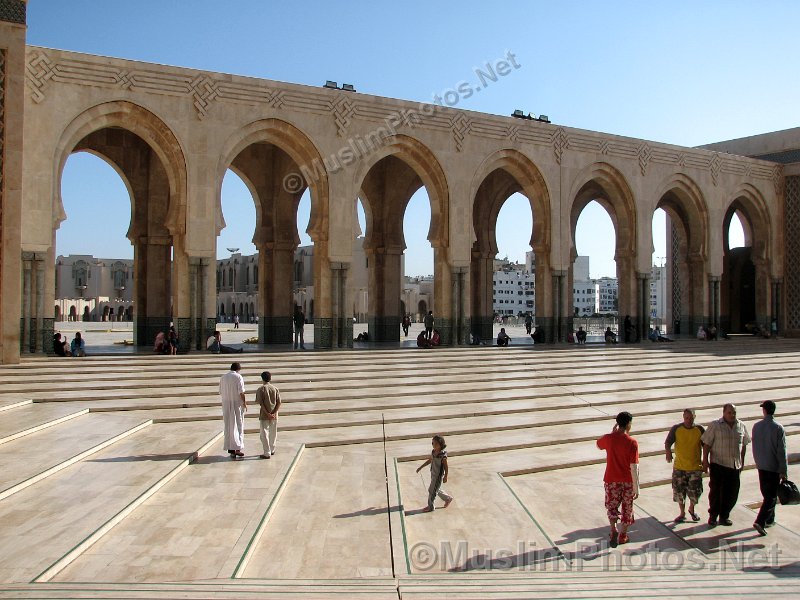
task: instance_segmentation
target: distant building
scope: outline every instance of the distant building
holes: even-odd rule
[[[533,269],[529,270],[528,265],[531,265],[535,270],[535,264],[531,261],[532,257],[526,257],[526,264],[514,263],[506,259],[495,260],[493,278],[493,310],[496,315],[505,316],[519,316],[527,314],[535,315],[535,275]]]
[[[618,282],[616,278],[604,277],[599,279],[595,280],[598,286],[598,312],[602,314],[618,314]]]
[[[669,324],[665,324],[666,314],[667,267],[663,266],[653,266],[652,269],[650,283],[650,316],[653,321],[653,325],[662,329]]]
[[[55,298],[54,317],[56,321],[131,321],[133,317],[133,260],[96,258],[90,255],[57,256],[55,268]]]

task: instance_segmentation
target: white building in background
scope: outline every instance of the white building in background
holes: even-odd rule
[[[666,309],[667,269],[665,266],[653,266],[652,269],[650,283],[650,316],[653,321],[653,325],[663,330],[665,327]]]
[[[600,312],[599,307],[599,285],[593,280],[573,281],[573,298],[574,312],[575,316],[588,317]]]
[[[618,314],[618,282],[616,278],[604,277],[599,279],[595,280],[598,286],[598,305],[599,307],[598,312],[602,314]]]
[[[90,255],[57,256],[55,268],[55,298],[54,317],[56,321],[131,321],[133,317],[133,260],[96,258]]]
[[[493,311],[496,315],[505,316],[518,316],[528,314],[535,315],[535,278],[533,270],[529,270],[527,264],[520,264],[503,259],[494,261],[493,286]],[[528,256],[525,261],[528,263]]]

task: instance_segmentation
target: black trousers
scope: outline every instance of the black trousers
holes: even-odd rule
[[[777,491],[780,480],[780,474],[770,471],[758,470],[760,489],[763,499],[762,505],[755,521],[763,527],[775,522],[775,509],[777,502]]]
[[[737,502],[740,486],[740,472],[738,469],[728,468],[712,462],[709,467],[710,478],[709,481],[709,515],[711,519],[728,519],[731,511]]]

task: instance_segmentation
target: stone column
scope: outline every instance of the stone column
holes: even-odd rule
[[[637,275],[641,292],[639,313],[641,317],[637,334],[637,341],[647,340],[650,324],[650,284],[651,272],[640,272]]]
[[[466,316],[468,271],[468,267],[454,267],[451,269],[453,334],[452,345],[463,345],[468,344],[469,325]]]
[[[190,257],[188,262],[189,274],[189,323],[188,331],[183,336],[179,327],[179,350],[184,351],[192,348],[200,350],[200,326],[202,313],[199,310],[199,302],[200,290],[204,289],[199,284],[198,270],[200,259],[196,257]]]
[[[434,308],[435,328],[439,331],[442,345],[451,345],[454,337],[452,307],[452,276],[451,267],[448,260],[448,248],[434,247]]]
[[[475,251],[473,255],[470,276],[470,284],[472,291],[470,307],[470,321],[472,333],[482,340],[490,340],[493,336],[493,259],[487,254]]]
[[[22,213],[23,141],[23,120],[25,109],[26,43],[26,3],[20,0],[6,0],[0,14],[0,37],[2,44],[0,51],[0,104],[0,211],[0,362],[4,364],[19,363],[21,346],[29,347],[30,339],[20,340],[21,326],[20,320],[27,295],[23,295],[23,272],[21,234]]]
[[[400,342],[400,325],[401,321],[400,308],[402,249],[392,247],[390,248],[371,248],[366,251],[369,262],[369,336],[371,341],[382,342]]]
[[[44,326],[44,313],[45,309],[44,300],[44,257],[37,255],[34,262],[35,274],[35,330],[36,334],[35,341],[35,352],[40,355],[44,350],[44,337],[46,334]],[[52,342],[48,345],[52,346]]]
[[[332,319],[331,348],[352,348],[353,342],[353,323],[348,311],[347,282],[349,271],[349,263],[343,262],[333,262],[331,266],[331,277]]]
[[[32,266],[34,255],[32,252],[22,252],[23,272],[23,286],[22,323],[21,329],[22,333],[20,350],[24,354],[28,354],[32,352],[31,324],[33,311],[32,296]]]
[[[259,292],[265,294],[260,302],[263,312],[259,317],[260,342],[266,344],[291,344],[293,333],[293,300],[294,278],[293,271],[295,246],[290,244],[266,243],[259,247]]]
[[[545,330],[546,341],[558,343],[566,341],[567,334],[571,321],[570,311],[568,310],[569,298],[567,292],[568,270],[552,270],[553,306],[553,326],[552,331]]]
[[[720,306],[720,276],[712,276],[708,276],[709,298],[709,323],[703,323],[704,326],[716,325],[718,329],[722,329],[727,332],[730,327],[730,320],[728,316],[726,324],[721,323]]]
[[[777,329],[778,333],[783,331],[782,320],[783,317],[782,312],[782,278],[774,278],[772,281],[772,318],[776,320]]]

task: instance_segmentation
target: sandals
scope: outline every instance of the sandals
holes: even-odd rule
[[[618,544],[618,532],[615,530],[611,532],[610,537],[610,545],[612,548],[616,548]]]
[[[700,520],[700,516],[695,512],[690,510],[689,513],[690,516],[694,522],[699,522]]]
[[[674,519],[674,523],[684,523],[686,522],[686,518],[683,516],[679,516]]]
[[[629,541],[629,537],[626,533],[623,533],[619,534],[619,544],[624,544],[628,542]]]

